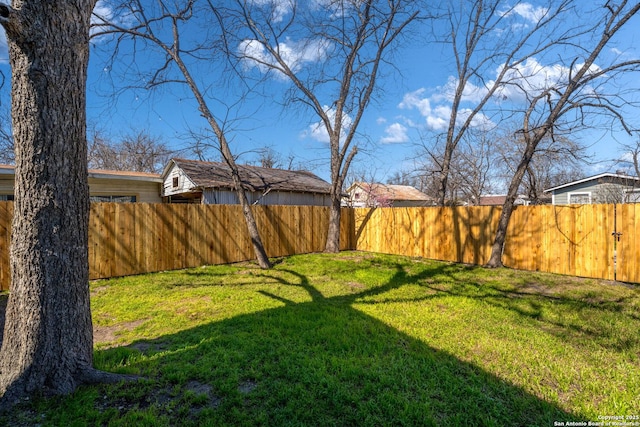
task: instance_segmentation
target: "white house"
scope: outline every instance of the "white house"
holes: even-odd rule
[[[297,171],[238,165],[240,178],[250,204],[273,205],[307,205],[330,206],[330,184],[309,171]],[[166,166],[162,174],[163,187],[162,196],[166,202],[175,203],[231,204],[239,204],[232,179],[231,170],[226,163],[178,159],[172,159]]]

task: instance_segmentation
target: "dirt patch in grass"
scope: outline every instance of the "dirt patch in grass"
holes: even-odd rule
[[[253,391],[257,387],[257,383],[255,381],[251,380],[247,380],[239,384],[238,389],[242,394],[247,394]]]
[[[347,282],[346,284],[352,291],[356,291],[361,290],[366,288],[366,286],[360,283],[356,282]]]
[[[141,319],[136,321],[120,323],[115,325],[109,326],[100,326],[94,325],[93,329],[94,343],[109,343],[115,341],[119,332],[126,331],[131,331],[137,327],[141,325],[147,321],[147,319]]]

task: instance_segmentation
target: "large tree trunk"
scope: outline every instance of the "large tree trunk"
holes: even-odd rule
[[[95,0],[56,1],[52,0],[15,0],[13,9],[0,4],[0,19],[7,33],[12,71],[12,112],[16,154],[15,206],[10,252],[12,281],[0,358],[0,394],[4,408],[37,391],[48,393],[70,393],[80,383],[97,379],[98,375],[92,368],[93,341],[88,278],[88,232],[89,204],[87,172],[85,93],[90,16]]]

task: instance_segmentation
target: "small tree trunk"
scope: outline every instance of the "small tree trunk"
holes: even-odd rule
[[[340,233],[341,211],[341,196],[340,191],[336,192],[334,188],[331,195],[331,203],[329,215],[328,233],[325,248],[325,252],[330,253],[338,253],[340,250]]]
[[[259,232],[255,219],[244,190],[241,186],[241,183],[238,176],[236,185],[238,189],[236,192],[238,196],[245,220],[256,258],[259,265],[262,269],[270,269],[272,266],[265,249],[261,238]],[[237,166],[236,167],[236,171],[231,173],[237,174]]]
[[[540,141],[544,136],[545,132],[540,132],[533,137],[525,136],[526,147],[521,160],[511,181],[499,220],[497,229],[489,261],[485,265],[490,268],[496,268],[503,267],[502,257],[510,218],[513,212],[515,200],[516,200],[519,188],[526,171],[530,164],[537,146]]]

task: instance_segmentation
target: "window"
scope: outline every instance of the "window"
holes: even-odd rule
[[[569,196],[569,204],[590,204],[591,202],[591,194],[589,193],[570,193]]]
[[[114,202],[121,203],[132,202],[136,202],[136,196],[109,195],[94,195],[90,197],[90,202]]]
[[[628,203],[640,203],[640,189],[633,189],[635,190],[630,190],[625,192],[625,202]]]
[[[174,189],[175,188],[179,187],[179,177],[175,176],[177,177],[173,177],[172,184]]]

